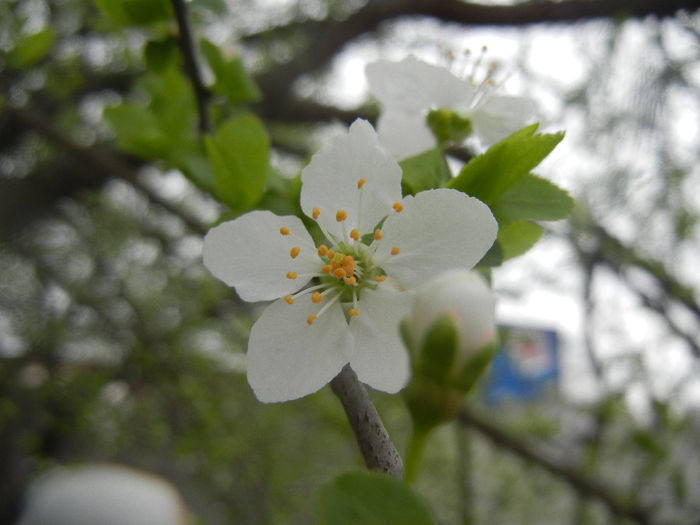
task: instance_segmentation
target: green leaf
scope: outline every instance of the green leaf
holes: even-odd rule
[[[491,205],[492,211],[500,224],[525,220],[556,220],[566,218],[574,207],[574,201],[568,193],[551,182],[532,174],[527,174],[516,182]]]
[[[454,318],[448,314],[444,314],[437,317],[430,326],[421,344],[421,348],[418,373],[441,385],[452,368],[457,354],[457,342],[458,336]]]
[[[225,0],[191,0],[191,3],[194,8],[198,8],[205,9],[214,13],[218,15],[224,15],[228,12],[228,8]]]
[[[172,5],[170,0],[95,0],[97,7],[101,10],[113,21],[120,25],[129,25],[140,26],[147,25],[164,20],[167,20],[173,17]]]
[[[205,144],[211,165],[215,182],[216,196],[234,210],[241,210],[254,206],[262,197],[269,166],[269,138],[263,125],[257,117],[250,113],[241,113],[222,124],[214,135],[205,136]]]
[[[34,33],[20,37],[8,57],[11,64],[15,67],[22,68],[34,65],[46,56],[52,48],[56,39],[55,32],[49,27]]]
[[[205,39],[200,39],[201,49],[216,78],[214,89],[228,98],[232,104],[240,104],[250,102],[259,102],[262,98],[262,93],[246,70],[241,58],[236,56],[227,60],[223,55],[218,47]]]
[[[410,525],[435,525],[435,521],[428,506],[414,493],[406,483],[385,474],[369,472],[352,472],[343,474],[321,489],[320,500],[320,525]]]
[[[418,155],[403,160],[399,163],[403,171],[402,182],[404,195],[411,194],[430,189],[441,187],[452,178],[451,173],[442,152],[438,149],[432,149]]]
[[[180,56],[175,40],[171,37],[167,37],[159,40],[152,40],[147,43],[144,49],[144,60],[148,69],[155,72],[160,72],[169,67],[177,64]]]
[[[450,182],[449,187],[462,191],[467,194],[478,198],[490,206],[515,183],[527,174],[545,158],[564,137],[564,133],[548,134],[534,134],[539,124],[534,124],[513,134],[490,148],[484,153],[474,158],[463,167],[459,175]]]
[[[499,229],[497,242],[500,246],[503,253],[503,259],[504,261],[521,255],[528,251],[540,238],[543,232],[542,226],[526,221],[521,221],[503,225]]]

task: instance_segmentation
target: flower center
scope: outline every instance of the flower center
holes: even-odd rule
[[[303,296],[310,295],[310,303],[319,305],[318,313],[308,315],[307,322],[310,326],[318,319],[336,302],[340,302],[348,318],[358,316],[360,312],[358,304],[362,290],[366,288],[374,289],[387,279],[384,270],[373,262],[373,257],[376,251],[376,242],[383,238],[379,228],[362,236],[357,228],[352,228],[348,233],[346,226],[348,215],[345,210],[340,209],[335,212],[335,220],[342,225],[342,236],[332,234],[317,222],[329,245],[321,244],[316,250],[321,264],[318,272],[302,276],[315,278],[316,282],[293,295],[288,295],[283,298],[290,305]],[[290,259],[304,258],[306,249],[295,245],[289,252]],[[367,183],[367,179],[358,179],[357,186],[361,203],[363,189]],[[311,217],[318,221],[322,211],[317,207],[313,207]],[[403,205],[397,201],[391,207],[396,214],[403,210]],[[279,233],[284,236],[293,235],[288,228],[282,227]],[[286,274],[287,279],[296,279],[300,276],[295,272],[291,271]],[[393,256],[399,253],[399,247],[395,245],[390,252]]]

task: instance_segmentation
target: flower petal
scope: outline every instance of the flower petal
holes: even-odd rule
[[[393,292],[365,289],[358,307],[360,314],[350,320],[350,330],[355,340],[355,347],[349,363],[360,380],[376,389],[390,393],[396,393],[405,386],[410,376],[410,365],[407,351],[402,342],[399,330],[399,321],[408,315],[411,305],[412,292]]]
[[[393,109],[403,112],[425,112],[429,109],[435,107],[452,107],[469,101],[473,98],[475,91],[471,84],[460,79],[443,67],[431,65],[410,55],[399,62],[394,62],[382,60],[367,65],[365,72],[372,93],[384,106],[384,110]]]
[[[475,131],[485,145],[491,145],[505,138],[516,131],[535,121],[535,108],[533,102],[527,98],[508,96],[495,96],[486,98],[483,104],[474,110],[472,114],[472,120]]]
[[[341,306],[337,304],[330,308],[310,326],[307,322],[308,316],[318,312],[320,306],[313,304],[307,296],[290,305],[281,299],[269,305],[252,328],[248,344],[247,363],[247,379],[257,398],[263,402],[280,402],[299,398],[317,391],[335,377],[347,362],[352,346],[352,340]]]
[[[418,193],[414,198],[408,197],[403,201],[403,212],[390,215],[382,227],[382,238],[378,243],[374,261],[385,270],[390,277],[397,279],[404,288],[413,288],[437,273],[454,268],[471,268],[481,259],[496,239],[498,225],[487,205],[477,199],[453,189],[436,189]],[[390,255],[393,247],[399,247],[399,254]]]
[[[235,287],[240,297],[247,301],[271,300],[296,291],[303,287],[312,278],[307,274],[319,272],[322,263],[316,252],[315,245],[300,219],[294,216],[278,216],[268,211],[254,211],[212,228],[205,237],[203,251],[204,264],[210,272],[230,286]],[[292,258],[289,253],[294,246],[299,246],[301,250],[298,257]],[[289,280],[286,276],[289,271],[298,273],[299,278]],[[289,229],[290,235],[282,235],[279,230],[283,227]]]
[[[401,200],[401,168],[388,152],[380,147],[376,133],[367,121],[358,119],[351,125],[349,132],[328,142],[312,157],[311,162],[302,170],[301,208],[310,217],[315,206],[321,211],[318,220],[331,234],[341,237],[343,228],[336,220],[336,212],[343,209],[347,214],[346,231],[356,228],[362,233],[370,232],[380,219],[390,212],[392,204]],[[357,183],[362,179],[366,181],[360,190]]]
[[[436,139],[426,123],[426,114],[411,113],[397,110],[386,110],[380,116],[377,123],[377,131],[381,144],[390,151],[396,159],[401,160],[416,155],[434,147],[436,143]]]

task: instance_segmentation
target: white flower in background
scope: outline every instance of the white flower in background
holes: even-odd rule
[[[456,76],[446,68],[429,64],[409,55],[400,62],[381,60],[367,65],[366,73],[371,93],[379,100],[383,109],[378,121],[377,130],[381,143],[399,160],[415,155],[435,147],[436,140],[426,121],[429,111],[435,109],[451,109],[470,120],[475,135],[487,146],[497,142],[533,121],[534,108],[530,99],[493,94],[496,89],[489,75],[478,85],[474,85],[471,78],[462,79]]]
[[[187,513],[177,489],[164,479],[151,474],[126,467],[108,464],[88,464],[77,467],[60,467],[47,472],[35,481],[30,487],[24,513],[17,525],[186,525]]]
[[[457,331],[458,354],[464,360],[494,340],[497,335],[495,315],[496,297],[483,278],[476,272],[463,269],[455,269],[440,274],[430,279],[417,290],[410,318],[409,330],[414,341],[421,342],[435,320],[441,315],[446,314],[452,317]]]
[[[268,211],[254,211],[211,229],[204,240],[204,265],[217,277],[236,289],[240,297],[247,301],[277,300],[267,307],[252,328],[248,344],[247,378],[258,399],[264,402],[286,401],[311,394],[329,382],[348,362],[362,381],[377,389],[393,393],[404,387],[410,374],[408,356],[400,340],[398,322],[409,312],[412,290],[437,273],[451,268],[475,266],[496,239],[497,224],[486,204],[455,190],[440,188],[401,198],[401,169],[394,159],[379,145],[377,135],[368,121],[356,120],[348,132],[326,143],[302,171],[301,208],[306,215],[315,221],[326,240],[317,247],[300,218],[293,216],[278,216]]]

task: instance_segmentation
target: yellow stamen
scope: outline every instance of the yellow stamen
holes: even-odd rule
[[[286,295],[285,297],[284,295],[284,299],[287,303],[291,305],[295,303],[290,295]]]
[[[341,279],[347,276],[346,271],[342,268],[338,268],[333,271],[334,276],[338,279]]]
[[[317,316],[315,315],[309,315],[307,319],[307,323],[310,325],[314,324],[313,323],[317,318]]]
[[[353,317],[359,315],[359,310],[355,308],[348,310],[348,312],[349,316]]]
[[[322,272],[328,274],[332,270],[332,266],[330,265],[326,265],[322,267]]]
[[[381,231],[380,229],[376,229],[374,233],[374,239],[376,240],[380,240],[382,237]]]
[[[329,250],[327,246],[322,244],[318,249],[318,255],[321,257],[323,257],[327,255]]]
[[[311,297],[312,302],[314,303],[318,303],[322,301],[323,300],[323,296],[318,292],[314,292]]]
[[[359,239],[359,231],[356,229],[352,229],[350,233],[350,237],[356,241],[360,240]]]
[[[279,231],[280,231],[280,234],[285,236],[290,234],[290,230],[289,229],[285,227],[281,227]]]
[[[335,252],[331,250],[330,249],[327,253],[328,258],[332,260],[335,256]]]
[[[297,278],[297,273],[295,272],[288,272],[286,275],[287,278],[292,280]]]
[[[366,183],[366,179],[362,178],[360,180],[359,178],[357,185],[358,189],[361,189],[364,184]]]
[[[403,210],[403,206],[401,203],[397,202],[396,201],[393,205],[393,209],[397,212],[401,212]]]
[[[300,247],[293,247],[290,251],[290,255],[292,258],[296,258],[299,255],[300,251]]]
[[[375,281],[378,282],[382,282],[386,280],[386,276],[384,275],[380,275],[376,277],[375,276]]]
[[[394,246],[391,250],[391,255],[397,255],[399,253],[400,249],[398,246]]]
[[[336,218],[337,222],[341,222],[347,219],[347,213],[343,210],[338,210],[336,214]]]
[[[318,207],[314,207],[312,210],[312,217],[314,220],[318,219],[319,215],[320,215],[320,211]]]
[[[356,279],[353,275],[352,277],[346,277],[345,279],[345,283],[349,285],[353,285],[356,284]]]

